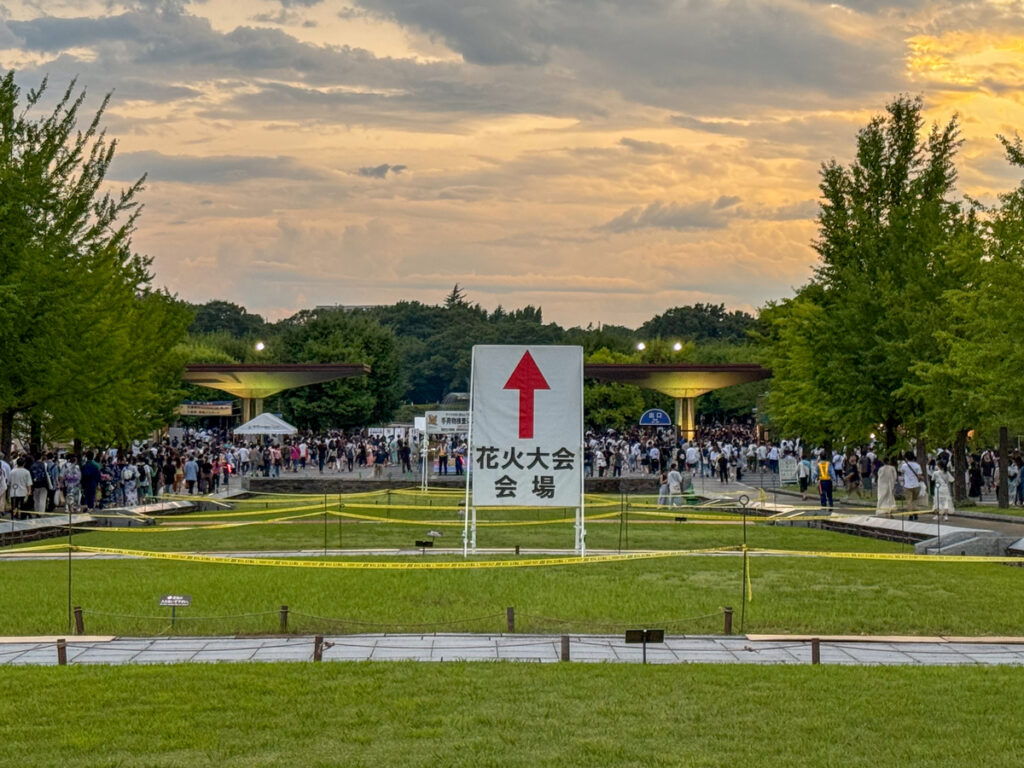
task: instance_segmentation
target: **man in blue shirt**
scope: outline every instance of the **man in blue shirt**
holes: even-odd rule
[[[199,470],[199,466],[193,455],[190,455],[184,466],[184,477],[189,495],[193,495],[195,491],[195,486],[198,479]]]

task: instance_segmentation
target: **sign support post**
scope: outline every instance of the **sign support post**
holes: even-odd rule
[[[468,557],[469,541],[470,534],[469,530],[471,509],[471,492],[474,472],[471,466],[473,439],[473,388],[471,382],[469,401],[469,421],[467,431],[467,455],[465,463],[465,490],[463,515],[464,519],[463,538],[463,550],[464,558]],[[472,548],[475,554],[476,544],[476,530],[475,507],[473,513]],[[475,346],[473,352],[475,361]]]

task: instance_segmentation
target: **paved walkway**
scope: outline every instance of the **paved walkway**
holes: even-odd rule
[[[314,636],[242,638],[220,637],[124,638],[94,636],[67,638],[66,657],[69,664],[147,664],[209,662],[274,662],[314,660]],[[492,661],[555,662],[561,660],[563,641],[558,635],[508,635],[438,634],[426,635],[374,634],[324,637],[323,661]],[[819,641],[820,664],[848,665],[1024,665],[1024,638],[848,638],[824,638]],[[749,664],[812,664],[813,640],[802,636],[749,636],[667,636],[664,644],[647,645],[647,662],[658,664],[702,663]],[[570,635],[568,642],[569,661],[641,663],[643,647],[625,643],[622,635]],[[43,638],[0,638],[0,665],[58,665],[57,638]]]

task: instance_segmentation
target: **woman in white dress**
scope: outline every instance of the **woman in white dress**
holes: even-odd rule
[[[876,509],[879,516],[885,517],[890,516],[896,508],[896,502],[894,493],[897,477],[897,472],[894,459],[890,456],[877,471],[877,498]]]
[[[932,479],[934,483],[933,511],[937,516],[941,514],[942,520],[948,520],[949,514],[954,513],[952,490],[953,476],[949,471],[946,459],[940,459],[932,473]]]

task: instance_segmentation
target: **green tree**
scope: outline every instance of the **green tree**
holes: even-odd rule
[[[260,315],[250,313],[243,307],[233,303],[221,300],[215,300],[194,306],[195,316],[188,330],[193,334],[209,334],[224,332],[236,338],[243,338],[255,337],[263,331],[266,323]]]
[[[755,322],[754,316],[741,311],[726,312],[724,305],[715,305],[698,303],[691,306],[684,306],[672,308],[644,323],[637,331],[637,335],[641,338],[685,339],[698,342],[728,340],[742,342]]]
[[[80,111],[86,94],[71,83],[48,114],[33,116],[47,88],[46,82],[23,98],[11,71],[0,82],[0,332],[4,339],[4,364],[0,369],[1,447],[8,448],[16,419],[30,423],[35,438],[44,433],[54,438],[120,442],[147,433],[169,415],[176,397],[182,362],[173,350],[190,320],[190,312],[164,293],[151,288],[150,260],[132,250],[131,240],[140,210],[136,199],[144,179],[115,194],[102,189],[116,146],[99,127],[107,100],[80,131]]]
[[[279,397],[284,416],[303,428],[322,430],[339,427],[350,428],[388,421],[397,407],[405,387],[395,336],[364,312],[336,309],[302,311],[279,324],[280,333],[267,351],[279,363],[367,363],[371,368],[370,375],[319,384],[287,391]]]
[[[1019,372],[1024,364],[1024,232],[1024,182],[1014,190],[1001,196],[997,205],[981,212],[950,246],[950,260],[959,266],[961,282],[942,296],[943,322],[933,330],[940,352],[938,359],[921,361],[914,367],[918,382],[914,391],[928,406],[928,436],[943,442],[954,441],[954,457],[962,471],[968,430],[993,437],[1001,425],[1020,431],[1024,426],[1024,387],[1020,386]],[[1011,140],[1001,137],[1010,164],[1024,168],[1024,148],[1018,136]],[[967,498],[961,472],[955,472],[957,499]]]
[[[859,442],[882,426],[888,447],[896,445],[898,434],[917,435],[926,427],[926,410],[915,385],[915,363],[939,358],[940,350],[933,331],[942,323],[942,293],[956,286],[961,275],[949,255],[948,245],[969,223],[960,205],[951,199],[956,178],[954,159],[961,142],[957,118],[924,133],[921,100],[902,96],[858,133],[856,157],[848,168],[833,160],[822,167],[822,200],[816,249],[821,259],[811,282],[793,299],[769,311],[771,328],[763,334],[766,362],[773,371],[772,393],[768,402],[772,418],[783,430],[802,431],[808,438],[818,412],[821,432]]]

